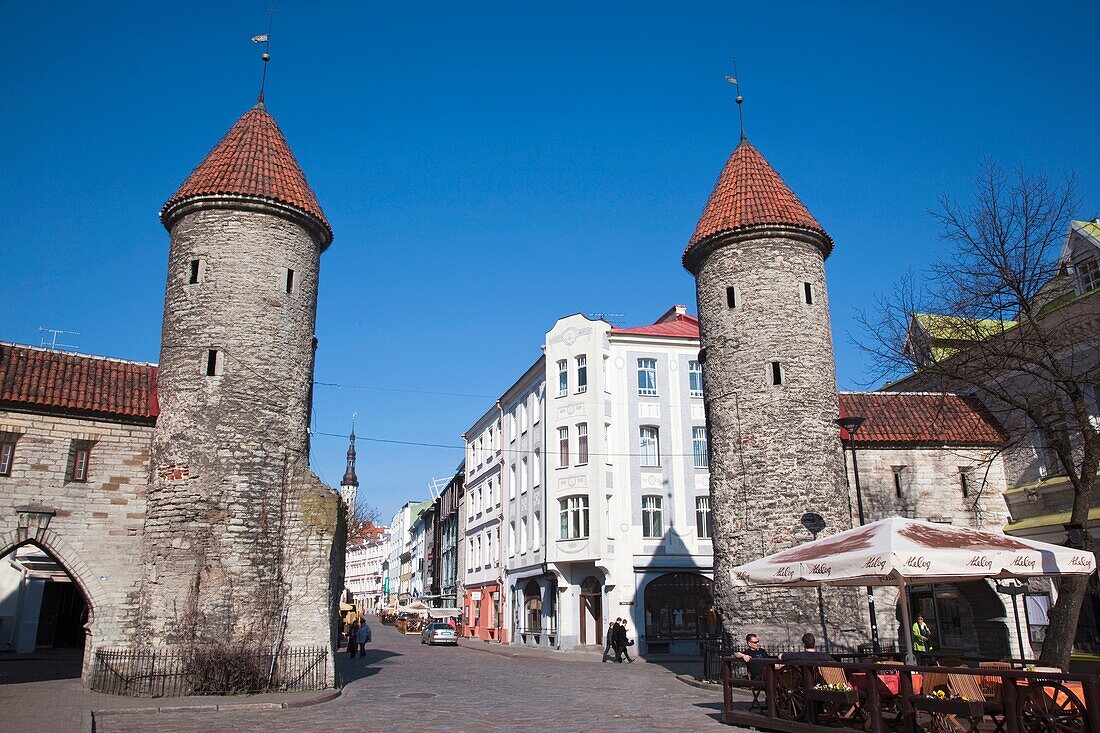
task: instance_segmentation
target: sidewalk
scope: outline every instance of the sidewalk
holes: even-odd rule
[[[555,660],[570,663],[602,663],[603,655],[598,651],[563,651],[551,648],[504,644],[471,638],[460,638],[457,644],[465,648],[512,658]],[[700,671],[702,663],[701,659],[684,657],[658,658],[646,658],[635,655],[635,664],[646,664],[659,666],[678,674],[690,674]],[[610,656],[607,663],[613,663]]]
[[[185,709],[208,712],[306,707],[335,699],[341,692],[333,689],[300,693],[273,693],[245,696],[204,696],[161,698],[127,697],[85,691],[80,679],[81,655],[80,650],[42,650],[31,655],[0,654],[0,709],[5,710],[0,725],[0,733],[25,733],[32,730],[41,733],[90,733],[93,729],[93,717]]]

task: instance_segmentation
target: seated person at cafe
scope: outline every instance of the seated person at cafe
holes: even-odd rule
[[[800,652],[789,652],[780,654],[779,658],[783,661],[834,661],[833,657],[827,653],[815,650],[816,642],[815,636],[811,633],[807,632],[802,637],[802,643],[804,647],[804,651]]]
[[[759,659],[766,658],[770,656],[766,650],[761,646],[759,638],[756,634],[751,633],[746,635],[746,643],[747,647],[744,652],[734,652],[732,656],[745,662],[751,679],[762,679],[763,673],[763,668],[761,663],[754,661]]]

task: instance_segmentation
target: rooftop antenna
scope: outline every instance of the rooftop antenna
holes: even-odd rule
[[[740,141],[746,141],[746,137],[744,125],[742,106],[744,99],[740,92],[736,57],[731,55],[731,60],[733,64],[734,71],[734,75],[725,77],[726,81],[734,85],[736,92],[735,102],[736,102],[739,116],[740,136]]]
[[[450,482],[451,478],[433,478],[428,483],[429,493],[434,500],[438,500],[441,492]]]
[[[44,326],[39,326],[40,338],[40,347],[52,350],[70,349],[74,350],[78,348],[76,345],[58,342],[58,337],[62,334],[75,335],[80,335],[80,333],[59,329],[48,328]]]
[[[270,59],[269,49],[271,28],[274,14],[278,11],[272,5],[267,11],[269,16],[267,32],[264,34],[256,35],[251,38],[252,42],[264,44],[264,51],[261,56],[263,67],[261,82],[258,97],[258,104],[264,104],[264,89],[266,81],[266,76],[267,66]]]
[[[621,313],[605,312],[594,312],[588,314],[589,318],[599,320],[604,320],[616,326],[621,324],[621,320],[612,320],[615,319],[621,319],[625,317],[625,314]]]

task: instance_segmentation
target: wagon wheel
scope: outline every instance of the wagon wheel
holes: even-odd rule
[[[1062,684],[1054,681],[1040,681],[1030,685],[1020,699],[1018,705],[1021,733],[1088,733],[1089,727],[1084,712],[1084,706],[1074,692]]]
[[[777,715],[782,719],[791,720],[802,720],[806,706],[805,693],[802,683],[802,674],[799,669],[788,667],[782,667],[776,674],[775,678]]]

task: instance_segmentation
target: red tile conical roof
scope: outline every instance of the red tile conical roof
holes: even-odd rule
[[[319,204],[277,124],[262,103],[258,103],[241,117],[163,206],[161,212],[162,223],[169,224],[168,212],[189,198],[222,194],[254,198],[276,202],[297,208],[317,221],[332,239],[331,229]]]
[[[786,225],[809,229],[823,236],[830,250],[833,241],[774,169],[753,145],[743,139],[731,155],[720,175],[685,251],[685,258],[698,243],[716,235],[758,225]]]

